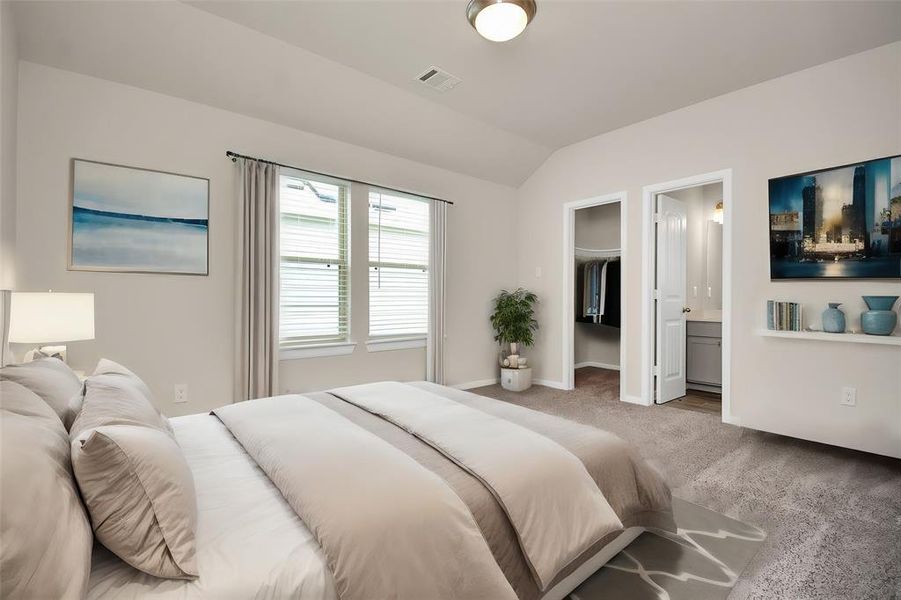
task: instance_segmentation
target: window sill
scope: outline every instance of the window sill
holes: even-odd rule
[[[420,348],[426,347],[426,342],[427,338],[424,336],[419,336],[415,337],[396,338],[372,339],[366,342],[368,352],[376,352]]]
[[[354,352],[356,346],[356,342],[338,342],[297,347],[293,348],[282,348],[279,352],[279,360],[289,360],[322,357],[350,355]]]

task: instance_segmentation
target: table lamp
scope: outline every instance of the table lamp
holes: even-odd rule
[[[25,357],[25,362],[47,356],[54,356],[66,361],[66,346],[47,346],[46,344],[94,339],[94,293],[63,293],[51,292],[15,292],[11,293],[10,312],[10,324],[8,341],[12,343],[23,343],[43,345],[28,352]]]

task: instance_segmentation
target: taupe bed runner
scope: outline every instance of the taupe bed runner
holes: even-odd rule
[[[493,557],[469,510],[443,480],[402,452],[320,403],[302,396],[283,396],[234,404],[213,411],[260,466],[318,540],[333,573],[339,597],[343,600],[369,600],[376,598],[420,600],[425,598],[514,600],[516,596]]]
[[[579,459],[552,440],[523,427],[447,398],[407,384],[385,382],[330,390],[335,396],[390,421],[433,447],[479,479],[494,495],[507,514],[517,534],[521,547],[540,588],[545,591],[557,574],[601,538],[622,528],[621,522]]]

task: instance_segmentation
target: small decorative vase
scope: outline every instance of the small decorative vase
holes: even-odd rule
[[[891,335],[896,327],[898,315],[892,309],[899,296],[862,296],[869,310],[861,314],[861,325],[864,333],[872,335]]]
[[[511,342],[510,345],[510,354],[514,355],[518,355],[518,343],[516,342]]]
[[[828,308],[822,313],[822,326],[824,332],[835,333],[844,333],[846,324],[845,315],[839,308],[842,303],[827,303]]]

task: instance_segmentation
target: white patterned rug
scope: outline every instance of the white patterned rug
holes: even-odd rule
[[[678,534],[656,531],[643,533],[621,552],[574,591],[570,596],[571,600],[724,600],[728,595],[742,572],[767,536],[761,529],[680,499],[673,498],[674,515],[678,528]]]

